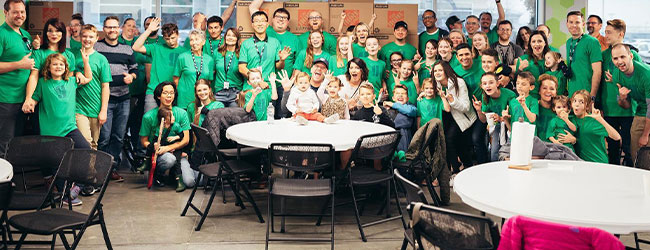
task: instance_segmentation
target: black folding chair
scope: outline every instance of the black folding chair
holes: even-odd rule
[[[213,163],[204,164],[199,166],[199,175],[196,181],[197,185],[195,185],[180,216],[185,216],[189,207],[202,217],[194,231],[199,231],[207,216],[212,205],[217,189],[213,187],[208,203],[204,211],[192,203],[194,197],[200,182],[205,177],[207,178],[206,183],[211,180],[216,181],[221,178],[222,184],[224,180],[228,182],[233,192],[236,199],[236,205],[240,206],[243,210],[246,208],[241,198],[240,189],[245,192],[243,196],[252,204],[260,223],[264,223],[261,213],[247,187],[241,184],[241,178],[245,175],[254,175],[260,172],[259,167],[254,166],[242,160],[227,160],[226,156],[215,146],[208,132],[205,128],[199,127],[191,124],[192,131],[196,137],[195,149],[203,152],[216,154],[218,161]]]
[[[409,209],[412,219],[411,225],[413,229],[414,235],[420,250],[429,249],[431,245],[437,249],[497,249],[499,244],[500,236],[496,223],[486,217],[469,214],[441,208],[421,203],[411,203]]]
[[[73,149],[66,153],[54,179],[64,181],[63,196],[71,200],[70,191],[74,183],[102,188],[90,212],[86,214],[72,210],[71,202],[68,208],[56,208],[20,214],[10,217],[8,222],[13,227],[19,230],[22,234],[15,248],[19,250],[28,233],[29,234],[60,236],[65,249],[76,249],[87,227],[93,225],[100,225],[107,248],[112,249],[104,218],[102,199],[106,191],[113,159],[111,155],[100,151],[89,149]],[[64,230],[73,230],[74,240],[71,246],[65,237]],[[53,193],[53,185],[48,189],[48,194]],[[54,248],[56,237],[52,238],[52,248]],[[78,233],[74,233],[78,229]]]
[[[401,175],[400,174],[398,169],[394,169],[394,174],[398,184],[406,194],[407,210],[408,210],[411,203],[415,202],[419,202],[425,204],[429,204],[421,188],[416,184]],[[416,247],[415,243],[415,239],[413,235],[413,231],[410,225],[410,221],[412,220],[410,213],[404,213],[408,215],[408,219],[404,220],[409,221],[404,228],[404,238],[403,243],[401,249],[405,250],[409,244],[415,249]]]
[[[269,177],[268,217],[266,236],[266,244],[265,248],[268,249],[269,241],[330,241],[331,245],[331,249],[334,249],[334,203],[335,177],[330,178],[308,179],[287,178],[292,171],[296,176],[300,176],[310,173],[315,173],[329,171],[330,174],[334,173],[335,159],[335,152],[332,145],[318,144],[271,144],[268,151],[269,166],[282,168],[284,178],[275,178]],[[309,214],[305,213],[295,214],[286,213],[283,211],[275,214],[273,197],[306,199],[318,197],[328,197],[328,201],[331,201],[331,238],[270,238],[270,232],[275,232],[274,227],[274,216],[281,216],[284,221],[284,216],[309,217],[324,216],[324,213],[316,214]],[[283,223],[281,232],[285,232]],[[324,172],[318,176],[324,177]]]
[[[638,150],[637,156],[635,160],[634,167],[637,168],[645,170],[650,170],[650,147],[643,147]],[[640,249],[640,243],[645,244],[650,244],[650,240],[642,239],[639,238],[637,233],[634,233],[634,237],[635,241],[636,249]]]
[[[0,210],[2,210],[2,214],[0,216],[0,225],[4,225],[7,219],[7,213],[8,209],[12,196],[13,189],[11,180],[0,184]],[[2,234],[2,245],[3,245],[2,249],[7,249],[8,240],[7,237],[8,232],[5,226],[0,227],[0,231]]]
[[[436,138],[434,136],[430,136],[426,139],[425,143],[421,144],[418,153],[413,160],[407,160],[404,162],[397,161],[397,160],[393,162],[394,167],[401,170],[407,176],[416,183],[420,183],[424,180],[427,184],[426,185],[432,199],[434,206],[440,206],[442,202],[439,196],[435,190],[432,184],[433,180],[430,173],[432,172],[431,166],[427,164],[424,158],[425,149],[431,152],[431,155],[433,155],[433,148],[429,147]]]

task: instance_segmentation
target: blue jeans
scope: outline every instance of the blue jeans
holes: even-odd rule
[[[180,161],[181,174],[183,178],[183,181],[186,187],[193,187],[199,172],[192,169],[191,168],[189,163],[187,157],[182,157]],[[172,153],[167,152],[159,156],[156,162],[156,171],[161,175],[167,170],[172,168],[176,163],[176,156]]]
[[[487,129],[487,124],[482,122],[478,118],[474,123],[468,130],[472,131],[471,132],[471,137],[477,163],[478,164],[482,164],[488,162],[487,141],[486,135]]]
[[[498,123],[495,127],[493,132],[491,136],[490,147],[490,160],[493,161],[499,161],[498,156],[499,158],[499,156],[498,152],[501,146],[500,145],[500,141],[501,123]]]
[[[128,98],[123,101],[114,103],[109,102],[107,112],[107,118],[106,123],[100,128],[100,135],[98,143],[98,149],[112,155],[114,159],[113,166],[118,167],[121,161],[120,155],[123,147],[123,141],[126,131],[130,108],[130,101]]]

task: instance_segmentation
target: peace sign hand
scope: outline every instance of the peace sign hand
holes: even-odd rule
[[[479,100],[474,96],[472,96],[473,100],[473,107],[474,107],[476,111],[480,111],[482,106],[482,102]]]

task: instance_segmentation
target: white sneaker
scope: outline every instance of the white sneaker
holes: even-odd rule
[[[335,114],[330,116],[324,119],[324,123],[328,124],[332,124],[336,122],[340,119],[340,117],[338,113]]]
[[[307,125],[308,121],[307,119],[301,116],[296,116],[296,122],[301,125]]]
[[[454,181],[455,178],[457,174],[452,174],[450,178],[450,182],[448,183],[450,183],[450,187],[453,187]]]

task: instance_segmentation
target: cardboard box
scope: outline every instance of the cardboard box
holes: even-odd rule
[[[343,11],[347,14],[346,15],[343,27],[344,30],[351,25],[356,25],[360,22],[369,23],[372,17],[372,12],[368,11],[373,8],[373,3],[346,2],[340,2],[338,3],[330,3],[329,6],[330,15],[329,16],[329,26],[327,30],[333,34],[338,32],[338,26],[340,22],[341,16],[340,16]]]
[[[329,0],[329,2],[346,3],[374,3],[374,0]]]
[[[238,1],[236,11],[236,21],[237,29],[241,32],[253,32],[251,21],[251,16],[249,10],[249,6],[252,1]],[[272,17],[274,11],[279,8],[282,8],[284,4],[283,2],[265,2],[261,5],[260,10],[264,11],[268,15],[269,19],[269,25],[271,25]]]
[[[40,30],[44,29],[44,24],[51,18],[57,18],[63,22],[67,25],[70,21],[73,13],[73,2],[50,2],[30,1],[28,9],[29,13],[28,17],[28,24],[27,29],[32,30]]]
[[[379,44],[383,47],[387,44],[395,41],[395,36],[391,34],[375,34],[374,36],[379,40]],[[418,48],[419,42],[419,38],[418,34],[408,34],[406,38],[408,44],[410,44]]]
[[[245,40],[250,38],[252,37],[254,33],[252,32],[243,32],[241,33],[240,34],[241,42],[245,41]]]
[[[374,4],[374,12],[377,16],[374,25],[374,34],[393,34],[394,24],[399,21],[405,21],[408,25],[409,29],[408,30],[409,34],[418,34],[418,4]]]
[[[308,19],[309,15],[312,11],[318,11],[322,16],[323,28],[328,30],[329,24],[329,4],[326,2],[285,2],[284,7],[290,12],[291,18],[289,24],[289,30],[296,34],[301,34],[307,31],[311,30]]]

